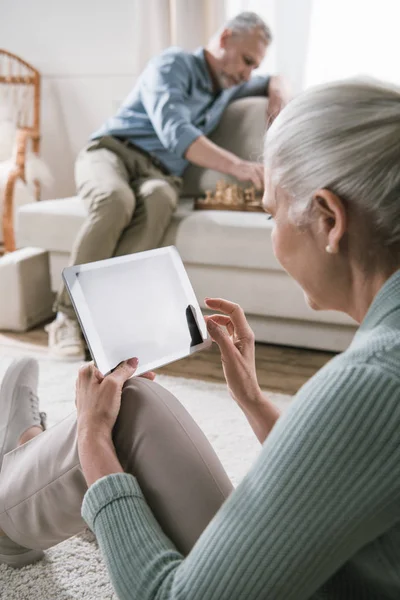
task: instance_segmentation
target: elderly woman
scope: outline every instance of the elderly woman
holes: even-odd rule
[[[209,307],[219,312],[208,319],[209,333],[220,348],[224,371],[231,395],[242,408],[262,445],[258,460],[234,491],[216,456],[190,417],[172,395],[149,379],[134,378],[121,387],[134,372],[137,361],[129,360],[104,380],[92,365],[81,369],[77,384],[77,413],[41,434],[37,404],[32,402],[32,427],[27,429],[28,417],[18,417],[35,390],[37,371],[31,361],[14,364],[3,384],[1,402],[15,408],[3,434],[5,451],[33,437],[5,456],[1,475],[0,550],[2,561],[17,566],[40,558],[43,550],[80,531],[86,522],[95,533],[119,599],[196,600],[400,599],[400,187],[400,91],[376,83],[351,81],[311,89],[292,101],[271,126],[266,139],[266,211],[274,217],[273,244],[277,259],[304,290],[307,302],[315,309],[343,310],[361,324],[349,349],[334,358],[301,388],[287,412],[281,417],[257,384],[254,357],[254,338],[240,306],[221,299],[206,299]]]

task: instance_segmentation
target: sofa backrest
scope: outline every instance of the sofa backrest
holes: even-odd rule
[[[219,124],[209,137],[213,142],[246,160],[258,162],[262,161],[263,144],[266,127],[267,98],[257,97],[249,97],[232,102],[225,111]],[[214,190],[218,180],[223,179],[227,181],[237,182],[234,178],[211,169],[206,169],[191,165],[185,170],[182,197],[203,196],[208,189]],[[242,187],[248,184],[242,183]]]

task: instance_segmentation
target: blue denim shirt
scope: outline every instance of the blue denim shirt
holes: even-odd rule
[[[209,135],[219,122],[226,107],[232,100],[248,96],[267,96],[268,76],[255,76],[248,82],[215,93],[204,55],[204,49],[200,48],[192,54],[175,47],[171,47],[150,61],[139,78],[135,86],[116,114],[91,136],[93,140],[106,135],[123,137],[142,148],[162,162],[173,175],[182,175],[189,163],[184,157],[186,150],[200,135]]]

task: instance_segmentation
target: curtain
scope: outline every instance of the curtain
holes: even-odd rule
[[[312,5],[311,32],[309,43],[305,83],[307,87],[311,85],[358,75],[365,75],[400,84],[400,71],[399,67],[400,49],[399,25],[400,21],[400,0],[314,0]]]
[[[141,71],[150,58],[170,46],[175,45],[190,51],[206,43],[224,22],[225,18],[224,0],[134,0],[134,13],[135,17],[134,28],[136,54],[135,58],[137,73]]]

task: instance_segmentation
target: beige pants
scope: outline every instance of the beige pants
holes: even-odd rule
[[[88,209],[88,216],[79,232],[71,253],[70,265],[81,264],[152,249],[158,247],[170,222],[173,213],[177,205],[182,182],[181,178],[165,174],[159,169],[155,167],[149,158],[114,138],[108,136],[92,142],[79,153],[75,168],[75,176],[78,193]],[[59,310],[72,318],[76,317],[65,285],[61,285],[54,307],[55,311]]]
[[[124,470],[136,476],[149,505],[164,531],[183,554],[187,554],[199,536],[232,490],[231,483],[209,442],[179,401],[169,392],[156,383],[142,378],[133,378],[126,385],[123,392],[121,409],[113,434],[117,454]],[[81,513],[81,504],[87,488],[78,457],[76,430],[76,417],[75,413],[35,438],[5,455],[0,475],[0,528],[15,542],[30,549],[46,549],[80,532],[85,526]]]

